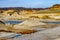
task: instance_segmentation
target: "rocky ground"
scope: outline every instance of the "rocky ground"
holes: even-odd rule
[[[23,35],[19,37],[17,37],[10,39],[6,39],[9,40],[60,40],[60,26],[56,27],[51,29],[49,29],[42,31],[40,31],[35,33]]]
[[[43,23],[36,20],[27,20],[21,23],[21,24],[17,24],[13,26],[17,29],[19,28],[19,29],[33,29],[34,28],[36,30],[36,29],[39,29],[39,31],[38,32],[32,33],[31,34],[24,34],[24,35],[18,37],[14,37],[14,38],[6,39],[6,40],[60,40],[60,24],[57,24],[57,25],[56,24],[46,24],[46,23]],[[45,27],[46,29],[41,31],[40,29],[41,29],[42,25],[47,26]],[[38,27],[38,25],[40,26]],[[37,26],[36,28],[35,26]],[[7,26],[7,25],[6,25]],[[9,25],[8,25],[9,26]],[[11,26],[11,25],[10,25]],[[17,27],[17,28],[16,28]],[[5,40],[5,39],[4,40]]]

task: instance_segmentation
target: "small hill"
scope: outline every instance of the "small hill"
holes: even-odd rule
[[[60,10],[60,4],[56,4],[54,5],[48,9],[52,10]]]

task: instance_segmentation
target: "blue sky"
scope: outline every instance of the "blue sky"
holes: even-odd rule
[[[35,8],[44,8],[52,6],[54,4],[60,4],[60,0],[0,0],[0,7],[22,7]]]

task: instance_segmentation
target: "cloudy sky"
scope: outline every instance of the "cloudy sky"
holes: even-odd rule
[[[60,0],[0,0],[0,7],[22,7],[35,8],[44,8],[52,6],[54,4],[60,4]]]

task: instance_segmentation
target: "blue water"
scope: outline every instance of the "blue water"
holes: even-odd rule
[[[44,23],[53,24],[60,24],[60,22],[46,22]]]
[[[5,24],[18,24],[22,22],[23,21],[17,21],[19,20],[14,21],[16,20],[12,21],[13,20],[9,21],[4,21]]]
[[[9,21],[4,21],[5,24],[18,24],[24,22],[22,21],[15,20],[11,20]],[[53,24],[60,24],[60,22],[46,22],[44,23]]]
[[[15,37],[23,36],[22,35],[22,34],[16,34]]]
[[[47,24],[60,24],[60,22],[50,22]]]

